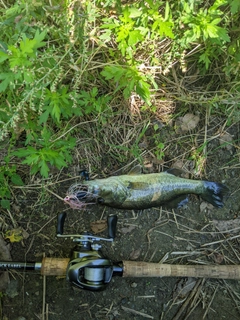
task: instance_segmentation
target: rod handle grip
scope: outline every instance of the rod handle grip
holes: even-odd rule
[[[41,271],[41,275],[48,276],[66,276],[67,267],[70,260],[69,258],[52,258],[44,257],[42,261]]]
[[[236,279],[240,280],[240,265],[177,265],[156,263],[132,261],[123,261],[123,277],[185,277],[206,278],[229,279]]]

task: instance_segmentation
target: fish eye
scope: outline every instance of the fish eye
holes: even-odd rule
[[[81,191],[77,193],[76,196],[79,200],[85,198],[87,194],[87,192],[85,191]]]

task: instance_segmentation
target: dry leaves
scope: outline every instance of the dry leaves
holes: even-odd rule
[[[100,233],[106,229],[107,227],[107,220],[96,220],[98,221],[91,222],[90,226],[93,233],[95,234]]]
[[[176,284],[173,295],[174,299],[178,299],[182,300],[182,299],[186,298],[187,294],[188,296],[189,292],[191,292],[195,285],[197,280],[194,278],[183,278]]]
[[[229,151],[232,151],[233,147],[232,142],[233,144],[233,137],[228,133],[226,132],[220,137],[219,142],[220,140],[220,145],[224,148]]]
[[[214,209],[214,206],[211,204],[203,201],[202,203],[201,201],[200,208],[200,212],[208,213],[208,211],[210,211]]]
[[[125,234],[129,233],[136,228],[136,225],[129,225],[128,227],[124,227],[120,229],[120,232],[124,234]]]
[[[176,121],[176,125],[179,129],[180,132],[185,132],[190,131],[196,128],[200,120],[200,117],[191,113],[188,113],[183,116],[184,117],[179,117]]]
[[[129,259],[132,260],[137,260],[139,257],[141,253],[141,249],[135,249],[137,250],[133,250],[130,254]]]
[[[213,220],[212,222],[214,227],[215,227],[221,232],[228,232],[233,234],[235,233],[239,233],[240,227],[240,218],[235,218],[237,219],[227,220]]]

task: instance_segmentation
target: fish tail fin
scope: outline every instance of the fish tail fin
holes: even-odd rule
[[[223,198],[224,196],[229,190],[226,186],[220,183],[205,181],[204,182],[204,191],[202,195],[201,193],[201,197],[206,201],[210,203],[214,206],[220,208],[222,208],[224,204],[223,202]]]

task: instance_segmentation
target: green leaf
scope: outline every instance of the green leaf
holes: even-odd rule
[[[46,43],[41,41],[45,38],[45,37],[47,33],[47,30],[44,30],[44,31],[40,33],[39,30],[36,30],[35,36],[34,37],[35,43],[35,47],[36,49],[41,47],[45,46]]]
[[[134,45],[138,42],[143,40],[144,39],[142,35],[139,30],[134,30],[129,33],[128,44],[129,46],[133,46]]]
[[[6,199],[1,199],[1,203],[0,201],[1,205],[2,208],[10,210],[10,200]]]
[[[14,73],[10,72],[8,73],[1,73],[0,76],[0,80],[4,80],[0,83],[0,92],[4,92],[10,83],[14,81]]]
[[[54,105],[51,111],[51,115],[56,118],[57,122],[61,121],[60,120],[61,111],[59,106],[58,104],[54,104]]]
[[[46,161],[43,160],[39,163],[40,167],[40,172],[42,176],[46,178],[48,177],[49,169],[48,165],[47,165]]]
[[[218,34],[221,39],[227,42],[230,42],[230,38],[228,34],[227,35],[227,30],[221,27],[217,27],[218,29]]]
[[[206,29],[203,29],[203,33],[206,40],[208,37],[212,38],[216,38],[218,37],[218,33],[217,26],[211,25],[213,24],[208,24],[207,26],[206,24]]]
[[[47,110],[45,111],[40,115],[39,120],[39,124],[42,124],[47,122],[50,112],[51,111]]]
[[[0,51],[0,63],[4,61],[9,58],[8,54],[2,51]]]
[[[25,157],[32,154],[34,155],[37,152],[35,148],[29,146],[27,149],[25,149],[21,148],[16,151],[13,152],[13,155],[15,155],[19,157]]]
[[[234,1],[230,1],[230,10],[232,14],[233,14],[237,13],[240,9],[240,1],[238,0],[232,0]]]
[[[129,13],[129,17],[132,18],[136,18],[141,16],[142,15],[142,11],[140,9],[133,7],[129,8],[128,9]]]
[[[59,169],[66,166],[66,162],[64,160],[63,154],[62,156],[56,157],[54,160],[54,162],[57,168]]]
[[[21,178],[18,174],[17,175],[16,173],[12,175],[11,178],[12,183],[14,183],[16,185],[20,186],[24,185],[24,184]]]
[[[165,15],[164,20],[167,21],[169,17],[170,12],[170,8],[169,3],[170,2],[166,1],[165,11]]]
[[[199,61],[199,62],[203,62],[205,64],[205,68],[208,69],[211,62],[211,59],[210,61],[208,53],[207,51],[205,52],[201,55],[200,54]]]

